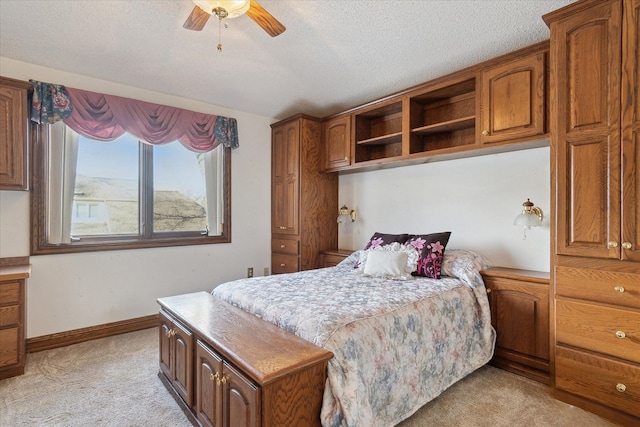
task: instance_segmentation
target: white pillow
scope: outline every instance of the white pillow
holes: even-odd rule
[[[411,272],[415,271],[419,255],[416,249],[411,246],[406,246],[399,243],[394,243],[386,246],[372,248],[365,251],[361,254],[358,271],[365,276],[385,278],[400,280],[406,280],[412,278]]]

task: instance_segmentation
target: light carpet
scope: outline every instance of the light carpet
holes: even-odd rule
[[[158,378],[158,331],[154,328],[28,355],[25,375],[0,381],[0,427],[31,426],[137,426],[179,427],[192,425]],[[550,398],[547,386],[487,365],[456,384],[400,425],[404,427],[449,426],[463,427],[564,426],[611,426],[615,425],[595,415]]]

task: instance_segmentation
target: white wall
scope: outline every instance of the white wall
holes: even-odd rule
[[[486,256],[494,265],[543,271],[549,271],[550,235],[548,216],[544,219],[543,226],[528,231],[526,241],[522,237],[522,229],[513,225],[513,220],[522,209],[521,205],[528,197],[548,215],[550,208],[550,153],[548,147],[535,149],[353,174],[340,176],[339,203],[357,211],[358,220],[347,228],[339,227],[339,247],[351,249],[361,249],[374,232],[420,234],[443,231],[453,232],[447,248],[472,249]]]
[[[211,289],[219,283],[246,276],[246,267],[253,267],[256,275],[262,274],[263,268],[270,266],[270,125],[274,119],[239,112],[212,105],[50,69],[5,58],[0,58],[0,75],[23,80],[34,79],[92,91],[108,93],[213,114],[235,117],[238,121],[240,148],[232,152],[232,243],[194,246],[38,256],[31,256],[32,271],[27,283],[27,338],[154,314],[159,310],[155,299],[164,296]],[[29,256],[29,192],[0,191],[0,257]]]

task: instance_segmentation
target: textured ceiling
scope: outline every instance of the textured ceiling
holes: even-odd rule
[[[540,17],[573,1],[569,0],[467,0],[463,1],[355,0],[259,0],[260,4],[288,28],[282,35],[273,39],[245,15],[228,21],[228,27],[221,30],[223,52],[217,52],[218,21],[211,18],[202,32],[183,30],[182,25],[193,7],[191,0],[0,0],[0,56],[73,73],[201,101],[237,110],[280,119],[292,114],[301,113],[324,117],[548,38],[550,32]]]

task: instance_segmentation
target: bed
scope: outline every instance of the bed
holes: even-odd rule
[[[335,356],[329,362],[320,418],[323,426],[392,426],[409,417],[422,406],[439,395],[451,385],[488,362],[493,354],[496,333],[491,326],[488,300],[480,271],[490,266],[482,256],[467,250],[447,250],[442,261],[441,279],[419,277],[403,280],[364,276],[360,268],[355,268],[362,256],[362,251],[356,251],[337,266],[295,273],[237,280],[220,285],[211,291],[213,295],[332,352]]]

